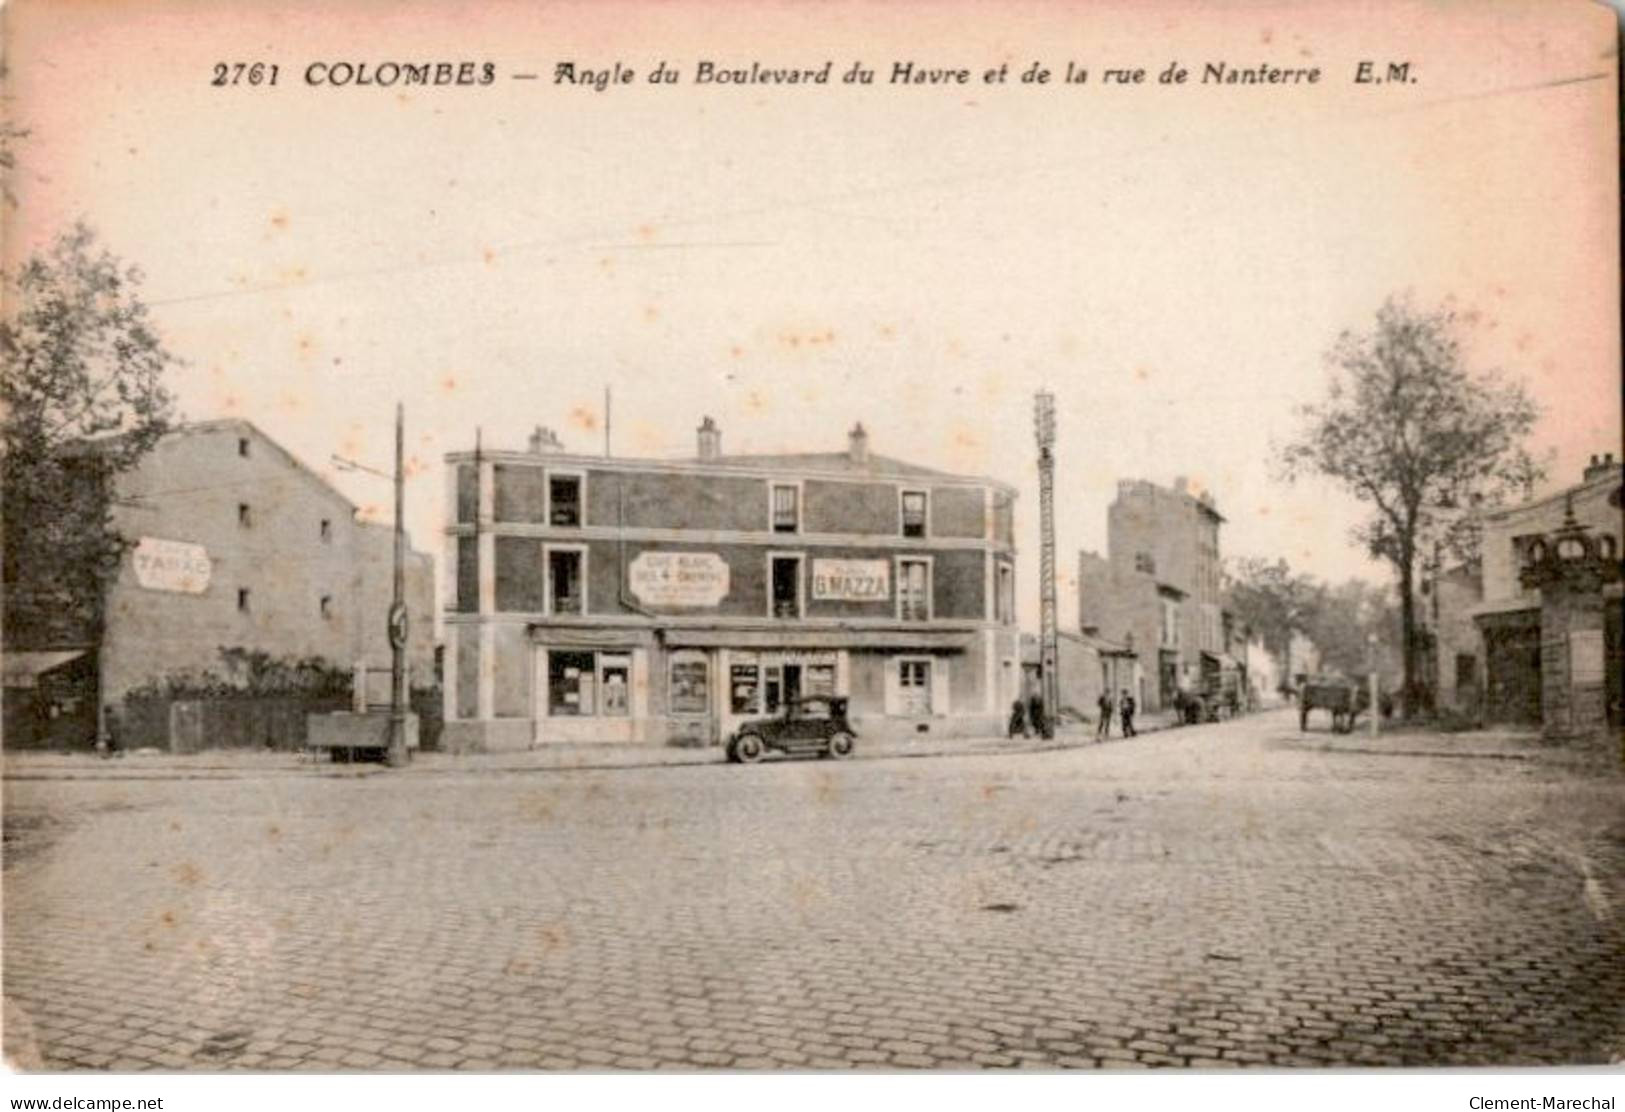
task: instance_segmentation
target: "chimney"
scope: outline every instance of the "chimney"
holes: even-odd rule
[[[698,456],[701,461],[715,461],[721,456],[721,432],[711,416],[705,416],[697,430]]]
[[[1611,474],[1617,465],[1611,452],[1599,457],[1595,455],[1591,456],[1589,465],[1584,469],[1583,480],[1589,482],[1598,477]]]
[[[868,435],[860,421],[849,431],[849,455],[852,462],[858,465],[867,465],[870,459],[869,452]]]
[[[1180,494],[1187,494],[1189,489],[1189,479],[1182,475],[1175,478],[1174,483],[1174,490]]]
[[[563,445],[554,432],[548,427],[537,425],[529,436],[528,443],[528,451],[532,454],[542,454],[546,452],[563,451]]]

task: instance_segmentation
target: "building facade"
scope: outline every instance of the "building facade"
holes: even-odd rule
[[[1121,645],[1093,635],[1061,630],[1057,632],[1056,657],[1060,716],[1098,722],[1099,700],[1103,693],[1110,692],[1115,705],[1124,691],[1133,694],[1138,704],[1144,687],[1143,678],[1134,654]],[[1023,666],[1027,695],[1039,692],[1042,673],[1042,648],[1038,636],[1025,633],[1022,637]]]
[[[338,668],[390,666],[387,613],[392,591],[393,527],[358,520],[356,506],[247,420],[223,420],[188,424],[163,437],[132,471],[120,477],[114,515],[117,531],[133,542],[107,598],[100,662],[103,700],[111,704],[133,689],[171,678],[221,670],[220,649],[236,648],[289,659],[320,658]],[[434,594],[432,557],[409,550],[407,562],[408,666],[415,683],[433,683]]]
[[[1458,607],[1449,596],[1441,594],[1441,623],[1447,629],[1465,612],[1478,629],[1477,653],[1440,653],[1440,662],[1458,689],[1471,685],[1481,702],[1482,716],[1488,722],[1534,724],[1543,722],[1543,672],[1569,656],[1544,640],[1541,589],[1523,584],[1521,573],[1532,561],[1537,547],[1562,529],[1568,512],[1618,560],[1625,543],[1625,527],[1622,523],[1621,490],[1625,469],[1610,454],[1592,458],[1579,483],[1545,497],[1484,514],[1482,534],[1482,598]],[[1607,689],[1606,700],[1612,720],[1618,721],[1622,664],[1620,643],[1621,591],[1618,579],[1600,589],[1602,618],[1594,663]]]
[[[708,419],[699,427],[697,456],[676,461],[569,455],[539,433],[527,452],[456,452],[448,456],[445,717],[448,743],[473,748],[521,748],[559,742],[718,744],[745,719],[773,713],[789,698],[815,694],[845,695],[858,732],[961,733],[994,731],[1021,684],[1015,617],[1014,490],[1001,482],[941,473],[873,454],[861,425],[852,431],[846,451],[792,455],[724,455],[720,430]]]
[[[1139,703],[1151,712],[1172,706],[1178,690],[1192,690],[1211,680],[1229,663],[1221,602],[1219,529],[1223,521],[1210,494],[1193,495],[1182,478],[1170,490],[1143,480],[1120,480],[1117,496],[1108,511],[1107,555],[1081,552],[1079,562],[1080,628],[1121,643],[1137,654],[1147,681]]]

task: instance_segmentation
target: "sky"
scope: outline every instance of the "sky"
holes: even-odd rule
[[[701,417],[715,417],[727,452],[839,450],[860,419],[876,452],[1016,484],[1023,622],[1036,625],[1038,525],[1032,394],[1047,387],[1057,395],[1058,560],[1063,625],[1074,621],[1076,552],[1104,549],[1106,512],[1119,478],[1188,479],[1224,512],[1223,554],[1278,557],[1325,579],[1388,577],[1348,540],[1362,507],[1321,482],[1280,483],[1269,461],[1329,379],[1324,355],[1341,330],[1365,328],[1388,295],[1461,308],[1467,361],[1524,380],[1544,410],[1531,445],[1558,482],[1576,481],[1588,455],[1621,445],[1617,131],[1613,12],[1583,3],[1016,4],[902,3],[309,4],[18,0],[4,9],[8,113],[27,130],[4,245],[9,268],[78,218],[145,274],[143,291],[178,367],[171,381],[185,418],[248,417],[376,516],[389,516],[388,483],[331,468],[334,453],[387,468],[395,400],[407,405],[409,525],[416,546],[440,555],[446,451],[522,446],[533,425],[551,426],[573,451],[603,451],[603,391],[612,389],[616,455],[690,455]],[[306,84],[310,63],[492,62],[489,86],[335,88]],[[696,86],[687,79],[703,58],[728,66],[834,66],[829,86]],[[1321,67],[1317,85],[1204,86],[1203,65]],[[601,91],[554,83],[559,62],[634,69],[635,81]],[[887,81],[893,61],[971,71],[967,86],[901,87]],[[278,86],[211,86],[216,63],[277,63]],[[1410,82],[1355,83],[1359,62],[1408,62]],[[650,85],[644,77],[661,60],[684,70],[680,85]],[[1104,69],[1146,69],[1143,84],[1103,85]],[[855,60],[877,71],[873,86],[838,82]],[[1044,86],[1018,80],[1034,60],[1056,72]],[[1172,62],[1193,71],[1183,86],[1156,80]],[[1060,82],[1068,61],[1091,71],[1083,86]],[[1006,63],[1008,84],[981,81]]]

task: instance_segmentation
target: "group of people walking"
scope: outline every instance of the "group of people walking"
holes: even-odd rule
[[[1103,691],[1097,702],[1099,716],[1096,737],[1102,740],[1110,737],[1114,711],[1120,720],[1122,736],[1131,737],[1138,735],[1133,722],[1137,707],[1134,697],[1124,688],[1115,700],[1109,690]],[[1053,727],[1046,717],[1042,696],[1036,692],[1025,700],[1017,699],[1012,705],[1009,727],[1009,737],[1031,737],[1034,731],[1046,738],[1053,736]]]

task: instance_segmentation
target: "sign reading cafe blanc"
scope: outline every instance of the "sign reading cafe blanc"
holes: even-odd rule
[[[206,591],[211,578],[212,564],[205,548],[196,544],[142,536],[132,552],[132,561],[138,584],[145,589],[193,594],[200,594]]]
[[[630,589],[643,604],[654,606],[715,607],[729,592],[729,568],[717,553],[646,551],[634,558],[629,567]]]
[[[813,597],[818,600],[853,601],[885,601],[890,597],[889,578],[890,565],[887,560],[815,559],[813,563],[812,584]]]

